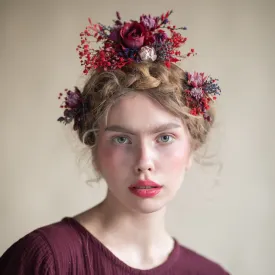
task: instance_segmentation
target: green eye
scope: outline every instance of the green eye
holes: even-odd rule
[[[170,143],[175,139],[170,135],[164,135],[160,137],[159,140],[160,142],[165,143]]]
[[[129,142],[128,138],[121,136],[117,137],[114,137],[113,139],[114,143],[123,144],[128,143]]]

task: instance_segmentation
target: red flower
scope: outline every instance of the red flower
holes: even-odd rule
[[[171,62],[169,61],[165,61],[165,66],[166,64],[167,68],[170,68],[171,66]]]
[[[144,42],[145,33],[145,29],[144,25],[135,21],[131,23],[125,23],[123,27],[120,30],[120,35],[122,42],[127,48],[139,48],[143,46]]]

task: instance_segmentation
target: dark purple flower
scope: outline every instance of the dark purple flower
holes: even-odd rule
[[[71,109],[78,107],[82,102],[81,94],[79,90],[74,91],[76,92],[69,91],[67,92],[67,96],[65,102],[66,106]]]
[[[71,123],[74,119],[74,129],[78,128],[79,126],[80,121],[84,118],[85,115],[88,110],[87,101],[85,103],[80,91],[76,86],[74,91],[69,90],[65,89],[66,93],[65,101],[61,107],[65,109],[63,113],[63,116],[58,118],[58,122],[62,122],[65,124]],[[60,100],[60,98],[62,94],[60,94],[59,98]]]
[[[157,33],[154,35],[155,39],[158,43],[161,43],[167,40],[168,38],[167,34],[162,30],[159,30],[158,33]]]
[[[109,39],[115,42],[119,43],[120,41],[120,34],[121,26],[116,26],[111,32],[109,36]]]

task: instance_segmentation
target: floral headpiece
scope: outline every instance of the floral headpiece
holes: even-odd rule
[[[73,91],[66,89],[65,90],[66,95],[65,96],[63,104],[59,107],[64,108],[65,108],[64,112],[63,117],[58,118],[58,122],[63,122],[65,125],[72,122],[74,119],[74,130],[77,130],[79,126],[79,123],[84,119],[85,115],[85,114],[88,110],[87,102],[84,100],[80,91],[76,86],[74,91]],[[58,99],[62,99],[63,93],[60,93]]]
[[[186,55],[182,55],[179,49],[186,42],[187,38],[182,36],[177,30],[186,30],[186,27],[177,28],[170,24],[169,17],[173,11],[168,11],[167,13],[157,17],[153,17],[150,15],[141,15],[139,21],[132,20],[128,22],[123,22],[118,11],[116,14],[117,18],[114,22],[114,26],[106,26],[102,24],[93,24],[89,17],[89,24],[84,31],[80,33],[81,43],[77,48],[81,62],[84,67],[84,74],[87,74],[91,69],[110,70],[120,68],[132,62],[151,61],[163,61],[169,67],[171,62],[175,63],[188,56],[195,54],[193,48]],[[97,43],[101,41],[102,45],[97,51],[91,47],[91,37],[95,38]],[[168,34],[170,31],[170,37]]]
[[[83,73],[87,74],[92,70],[99,70],[108,71],[118,69],[133,62],[163,62],[169,69],[171,64],[180,61],[185,58],[196,54],[193,48],[185,54],[182,54],[179,48],[186,43],[187,38],[182,36],[179,30],[187,30],[186,27],[177,28],[168,20],[173,11],[169,11],[161,16],[154,17],[150,15],[141,15],[139,21],[133,20],[123,23],[119,12],[115,13],[117,18],[114,22],[113,26],[106,26],[102,24],[93,24],[89,17],[89,24],[84,31],[80,33],[81,41],[77,48],[81,64],[84,68]],[[220,89],[216,82],[218,80],[204,76],[204,73],[187,73],[188,87],[185,91],[186,105],[191,109],[190,113],[194,115],[202,115],[205,119],[209,120],[209,116],[206,111],[209,109],[209,101],[216,100],[216,95],[220,94]],[[61,107],[65,108],[64,115],[57,120],[61,122],[69,123],[74,119],[81,120],[85,116],[80,116],[87,110],[80,92],[76,87],[76,91],[65,90],[66,94],[65,101]],[[103,44],[96,50],[91,46],[92,42],[91,38]],[[77,128],[77,122],[74,128]],[[62,94],[58,96],[61,98]]]
[[[210,101],[214,101],[221,92],[219,85],[217,83],[218,79],[214,79],[210,76],[205,76],[204,73],[200,73],[196,72],[192,73],[186,72],[187,77],[188,89],[184,90],[186,101],[186,106],[190,108],[190,113],[193,115],[202,115],[206,120],[210,121],[210,117],[207,111],[210,107]]]

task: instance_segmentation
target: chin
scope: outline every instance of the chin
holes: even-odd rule
[[[163,200],[159,200],[156,198],[149,198],[143,199],[138,198],[131,200],[127,205],[127,207],[134,211],[138,213],[144,214],[148,214],[157,212],[163,210],[166,206],[167,202],[162,199]]]
[[[108,197],[114,207],[119,209],[124,208],[128,209],[136,213],[144,214],[148,214],[157,212],[163,210],[165,210],[166,206],[173,198],[175,194],[160,194],[152,198],[143,198],[136,196],[132,194],[127,190],[128,192],[121,194],[114,193],[111,191],[108,192]]]

